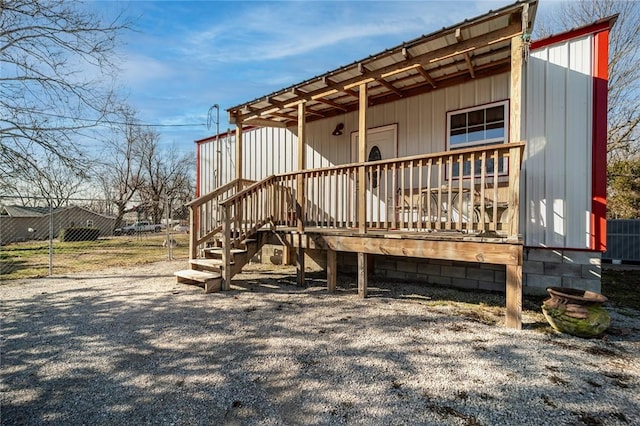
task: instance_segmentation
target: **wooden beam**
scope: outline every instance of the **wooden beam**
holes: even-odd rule
[[[322,103],[333,107],[337,109],[339,109],[345,112],[346,112],[349,110],[345,107],[335,102],[324,99],[316,98],[318,99],[314,99],[314,101]]]
[[[298,119],[296,116],[282,113],[272,113],[269,115],[276,117],[283,118],[289,121],[298,121]]]
[[[454,259],[468,262],[513,265],[521,264],[522,245],[500,242],[491,243],[489,242],[399,239],[388,238],[330,235],[321,236],[328,248],[336,251],[353,252],[361,252],[385,255],[440,259]]]
[[[368,93],[367,82],[360,84],[359,93],[360,93],[359,104],[359,118],[358,151],[358,161],[361,165],[358,169],[358,228],[360,233],[366,233],[366,183],[365,168],[362,164],[366,161],[367,126]]]
[[[323,80],[324,84],[325,84],[338,92],[342,92],[347,94],[357,99],[359,99],[359,94],[355,91],[350,89],[346,89],[337,84],[327,77],[324,77]]]
[[[415,56],[410,59],[391,64],[387,66],[369,72],[364,75],[359,75],[337,83],[333,82],[326,76],[322,78],[326,85],[334,89],[347,93],[352,96],[357,97],[357,93],[349,90],[353,87],[358,86],[365,80],[372,81],[384,75],[392,74],[403,68],[409,68],[416,64],[424,65],[440,61],[450,57],[464,54],[464,52],[471,52],[478,48],[498,43],[522,35],[521,22],[516,22],[507,26],[476,37],[470,38],[458,43]],[[311,100],[314,95],[327,91],[327,88],[321,88],[314,91],[307,92],[303,99]],[[272,106],[264,107],[264,110],[268,110]],[[258,114],[262,109],[257,110]]]
[[[403,93],[398,89],[393,86],[392,84],[381,78],[379,78],[375,80],[385,87],[389,90],[394,93],[399,97],[403,97]]]
[[[367,296],[368,288],[368,271],[367,260],[368,262],[367,254],[363,253],[357,253],[358,283],[358,295],[360,298],[364,298]]]
[[[467,67],[472,78],[475,78],[475,73],[474,69],[469,52],[464,52],[464,57]],[[462,42],[464,40],[460,28],[457,28],[455,34],[456,39],[458,42]]]
[[[437,86],[436,82],[428,73],[422,66],[416,68],[419,73],[433,88],[437,88]]]
[[[507,265],[506,270],[506,327],[520,330],[522,327],[522,265]]]
[[[249,119],[244,122],[247,125],[258,126],[262,127],[285,128],[287,127],[285,122],[276,121],[262,118],[252,118],[254,119]]]
[[[243,129],[243,121],[242,117],[236,117],[236,150],[235,154],[236,170],[236,179],[243,179]]]
[[[336,251],[329,249],[327,251],[327,283],[328,291],[332,293],[336,291],[337,277],[337,260]]]

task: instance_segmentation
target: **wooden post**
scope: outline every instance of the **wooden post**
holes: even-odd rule
[[[304,236],[302,233],[297,234],[298,243],[297,241],[296,260],[296,266],[297,284],[300,286],[304,286],[305,282],[305,252],[303,246],[303,240]]]
[[[290,265],[291,263],[292,249],[291,245],[287,242],[283,245],[283,249],[282,258],[283,258],[282,263],[284,265]]]
[[[365,169],[363,164],[366,160],[367,128],[366,118],[368,103],[368,98],[367,83],[362,83],[359,87],[359,107],[358,160],[359,164],[358,183],[358,225],[359,233],[365,234],[367,229],[366,224],[366,182]]]
[[[223,235],[222,258],[222,284],[221,288],[224,292],[230,289],[231,271],[231,211],[230,212],[231,207],[227,205],[223,209],[223,216],[222,231]]]
[[[298,170],[301,171],[305,170],[306,166],[306,161],[305,150],[306,152],[305,133],[306,129],[305,122],[305,103],[301,101],[298,105]],[[297,187],[296,202],[297,224],[298,232],[304,232],[305,200],[305,185],[304,176],[302,173],[297,175]]]
[[[368,278],[368,266],[367,268],[368,255],[365,253],[361,253],[357,253],[358,283],[358,293],[359,297],[364,298],[367,296]]]
[[[298,285],[303,286],[305,283],[305,252],[303,246],[304,220],[305,218],[305,185],[304,174],[300,172],[297,176],[296,213],[297,221],[298,241],[296,253],[296,259],[297,281]],[[298,169],[302,172],[306,166],[305,150],[306,152],[305,133],[305,102],[298,103]]]
[[[357,205],[358,229],[360,234],[366,234],[367,230],[366,221],[366,176],[364,164],[366,160],[367,132],[367,126],[368,90],[367,83],[362,83],[359,87],[359,125],[358,162],[360,163],[358,177],[358,201]],[[367,293],[368,277],[368,268],[367,266],[368,254],[359,252],[357,255],[358,263],[358,295],[362,298],[366,297]]]
[[[236,179],[242,179],[243,175],[243,137],[242,126],[243,128],[242,118],[238,116],[236,119],[236,153],[235,157],[236,163]]]
[[[336,291],[337,275],[337,271],[336,267],[337,263],[336,258],[336,251],[329,248],[327,250],[327,285],[328,291],[332,293]]]
[[[190,206],[189,209],[190,231],[189,238],[189,259],[197,259],[197,244],[198,234],[197,229],[199,226],[196,222],[196,216],[195,211],[193,206]]]
[[[509,142],[517,142],[521,140],[522,91],[523,49],[523,42],[521,36],[519,35],[511,38],[511,60],[510,83],[510,104],[509,125]]]
[[[519,203],[520,175],[521,161],[522,147],[512,147],[509,151],[509,199],[508,222],[509,229],[508,232],[508,238],[514,240],[518,240],[519,228],[519,216],[520,212]],[[494,205],[494,212],[496,210]]]
[[[517,329],[522,329],[522,265],[506,265],[506,327]]]

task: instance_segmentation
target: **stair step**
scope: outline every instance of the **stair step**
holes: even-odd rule
[[[220,291],[222,278],[220,273],[210,271],[208,272],[190,269],[188,270],[183,270],[177,271],[173,274],[177,277],[177,282],[181,283],[194,284],[199,283],[204,284],[205,292],[207,293]]]
[[[249,238],[244,240],[241,242],[244,244],[256,243],[257,241],[257,239],[253,239]]]
[[[224,248],[220,247],[216,247],[214,248],[208,248],[204,251],[214,254],[222,254]],[[248,251],[245,249],[231,249],[230,251],[231,255],[246,253]]]
[[[188,260],[193,269],[198,270],[205,270],[216,272],[220,271],[219,267],[223,265],[222,259],[203,259],[194,259]],[[231,264],[234,264],[234,261],[232,259]]]

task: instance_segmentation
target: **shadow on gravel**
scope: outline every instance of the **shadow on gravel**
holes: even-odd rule
[[[197,287],[177,286],[169,279],[159,287],[157,275],[128,276],[114,288],[95,276],[84,278],[91,286],[65,290],[47,289],[33,297],[3,301],[2,413],[1,424],[363,424],[523,424],[527,423],[620,424],[640,422],[637,392],[639,371],[625,372],[625,366],[639,357],[620,342],[605,340],[586,341],[559,335],[511,331],[461,313],[459,303],[478,303],[477,296],[459,291],[452,305],[433,288],[376,282],[370,299],[360,300],[352,287],[327,295],[322,280],[310,277],[310,288],[296,287],[290,273],[261,274],[261,278],[239,278],[230,292],[204,295]],[[490,309],[503,306],[500,296],[489,294],[485,302]]]

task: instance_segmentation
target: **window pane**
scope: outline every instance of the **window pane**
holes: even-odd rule
[[[451,129],[455,129],[464,128],[466,127],[466,113],[461,113],[463,114],[459,114],[453,115],[451,117]]]
[[[504,113],[505,107],[503,105],[499,106],[493,107],[486,109],[486,121],[487,123],[499,121],[504,121]]]
[[[504,123],[505,122],[499,122],[495,123],[487,124],[486,138],[489,139],[495,139],[500,138],[504,139],[505,132]]]
[[[478,110],[476,111],[470,111],[468,114],[468,118],[469,126],[475,126],[479,125],[484,124],[485,120],[484,119],[484,110]]]
[[[480,126],[470,127],[469,129],[468,138],[467,138],[469,142],[477,141],[481,141],[487,138],[485,138],[484,126]]]

